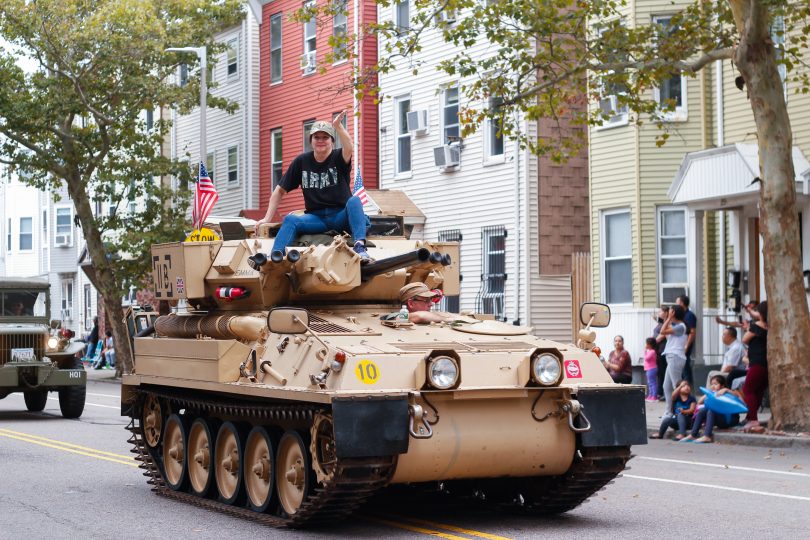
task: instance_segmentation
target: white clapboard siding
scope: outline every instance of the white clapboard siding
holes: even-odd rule
[[[434,165],[433,148],[442,144],[441,123],[442,86],[461,81],[435,69],[439,62],[449,57],[452,52],[435,29],[423,34],[422,49],[412,60],[420,66],[418,75],[414,76],[408,60],[402,60],[392,72],[380,74],[380,84],[383,100],[379,106],[380,124],[380,188],[404,190],[426,216],[424,236],[428,241],[437,239],[439,232],[450,229],[459,229],[464,237],[461,243],[461,270],[462,276],[460,310],[475,310],[481,283],[482,264],[481,229],[490,226],[504,226],[507,232],[506,245],[506,272],[508,277],[505,284],[504,313],[507,320],[526,320],[526,307],[525,258],[516,256],[516,246],[521,254],[527,254],[525,203],[527,154],[518,152],[519,172],[516,179],[514,142],[504,140],[504,159],[498,163],[485,163],[483,131],[478,132],[464,139],[460,166],[452,172],[444,172]],[[411,174],[395,175],[395,98],[408,95],[411,101],[411,110],[427,109],[429,127],[427,133],[412,136]],[[476,55],[486,55],[492,46],[483,39],[467,51]],[[378,15],[381,22],[392,19],[393,7],[379,7]],[[520,307],[515,302],[516,288],[521,292]],[[460,107],[468,105],[460,94]],[[536,203],[528,205],[531,211],[536,213]],[[536,184],[536,166],[534,175],[529,184]],[[519,210],[516,224],[516,204]]]
[[[571,305],[572,299],[570,274],[555,276],[546,275],[536,277],[532,280],[531,295],[532,316],[531,324],[534,328],[534,334],[540,337],[570,344],[572,338],[571,319]]]

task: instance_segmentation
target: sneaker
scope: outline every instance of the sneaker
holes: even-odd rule
[[[648,396],[648,397],[644,399],[648,402],[657,402],[658,400],[658,398],[654,396]]]
[[[365,264],[375,261],[370,256],[367,251],[365,244],[361,241],[357,241],[354,245],[353,249],[359,256],[361,260],[361,264]]]

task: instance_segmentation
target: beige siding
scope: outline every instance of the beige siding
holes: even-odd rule
[[[566,343],[571,341],[572,332],[571,325],[571,287],[570,274],[561,276],[539,276],[533,280],[532,295],[532,305],[535,307],[531,323],[534,328],[534,334],[541,337]]]

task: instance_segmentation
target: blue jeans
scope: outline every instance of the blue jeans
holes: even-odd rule
[[[349,198],[344,208],[328,208],[314,211],[301,215],[286,215],[274,242],[273,251],[279,250],[283,251],[299,234],[316,234],[331,230],[341,231],[350,230],[355,241],[366,240],[366,231],[370,224],[370,221],[363,211],[363,205],[359,198],[354,196]]]
[[[679,434],[683,436],[686,434],[686,431],[690,426],[692,418],[691,415],[687,416],[682,414],[672,415],[665,413],[659,431],[659,436],[661,439],[669,428],[677,429]]]
[[[705,421],[704,436],[711,438],[713,435],[713,430],[715,425],[720,429],[736,426],[739,422],[739,414],[728,414],[730,415],[719,414],[704,407],[696,413],[694,423],[691,430],[691,437],[697,437],[701,426]]]

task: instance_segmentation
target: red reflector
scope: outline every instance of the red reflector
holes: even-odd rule
[[[344,364],[346,360],[346,356],[345,352],[341,351],[337,351],[335,354],[334,360],[340,364]]]

